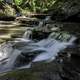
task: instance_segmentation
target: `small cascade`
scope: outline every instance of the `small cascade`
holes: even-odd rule
[[[50,20],[51,16],[47,16],[44,20],[40,21],[38,27],[43,27],[45,23],[46,22]]]
[[[31,38],[32,32],[29,28],[28,31],[27,29],[23,35],[23,38],[26,39],[30,39]]]
[[[47,61],[51,61],[54,60],[55,58],[59,54],[57,54],[59,52],[65,49],[65,48],[67,48],[68,46],[72,45],[75,40],[76,40],[76,37],[73,36],[72,35],[70,36],[70,35],[66,34],[66,37],[65,36],[63,36],[64,34],[62,34],[60,35],[60,33],[55,34],[54,32],[50,34],[50,36],[48,38],[37,43],[39,45],[45,48],[46,51],[47,51],[37,56],[33,61],[33,62],[37,62],[37,61],[44,61],[47,60]],[[65,37],[65,39],[63,38],[63,41],[61,40],[60,39],[59,36],[62,36]],[[57,38],[58,40],[55,39]],[[52,37],[53,36],[53,37]],[[72,36],[72,37],[71,36]],[[58,39],[59,38],[59,39]],[[62,38],[61,39],[62,39]]]
[[[27,29],[23,35],[23,37],[21,38],[27,39],[31,39],[32,32],[31,29]],[[42,26],[46,23],[45,22],[49,21],[51,16],[47,16],[44,20],[40,21],[38,27],[44,27]]]
[[[77,38],[72,35],[62,32],[53,32],[48,36],[49,37],[40,41],[36,42],[35,42],[31,40],[29,40],[29,36],[31,33],[28,34],[28,36],[25,32],[25,36],[22,38],[18,38],[14,40],[16,41],[9,42],[5,44],[3,44],[0,48],[0,72],[4,72],[9,71],[16,69],[30,68],[30,67],[34,62],[38,62],[45,61],[50,62],[54,60],[60,51],[64,50],[64,49],[73,44],[76,39]],[[28,37],[25,37],[26,36]]]
[[[42,30],[44,33],[45,36],[46,35],[47,35],[45,39],[43,35],[43,33],[39,32],[41,33],[40,34],[40,35],[36,37],[41,37],[43,36],[43,38],[37,39],[35,38],[34,40],[33,37],[34,39],[33,35],[32,35],[34,31],[32,32],[32,29],[34,28],[27,28],[24,33],[22,37],[20,38],[16,38],[12,41],[8,41],[7,44],[5,41],[4,43],[0,45],[0,72],[4,72],[11,71],[17,69],[30,68],[32,64],[34,64],[36,62],[40,62],[44,61],[46,62],[50,62],[54,60],[55,60],[56,56],[58,56],[58,53],[63,50],[69,46],[73,47],[71,46],[73,45],[75,40],[76,40],[76,37],[72,35],[71,35],[68,33],[60,31],[58,32],[59,31],[54,32],[53,30],[51,34],[51,32],[47,34],[46,32],[45,34],[45,32],[49,31],[47,30],[43,30],[45,29],[44,25],[46,25],[46,22],[49,21],[51,16],[47,16],[44,20],[40,21],[38,26],[33,29],[37,29],[39,30],[40,28],[40,31]],[[35,34],[35,35],[36,36],[38,34]],[[6,23],[9,24],[9,22]],[[2,21],[1,23],[3,24]],[[12,21],[11,24],[13,23]],[[25,16],[24,18],[26,18]]]

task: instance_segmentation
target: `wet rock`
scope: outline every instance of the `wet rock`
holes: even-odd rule
[[[40,20],[35,18],[25,17],[27,16],[22,16],[20,17],[16,17],[16,21],[18,21],[24,25],[28,25],[30,28],[31,24],[33,26],[37,26],[38,25]]]
[[[50,32],[37,31],[34,31],[33,29],[32,38],[34,40],[41,40],[48,37],[50,33]],[[37,35],[36,36],[36,34],[37,34]],[[45,36],[45,34],[46,34],[46,35]]]
[[[79,51],[80,53],[80,47],[77,46],[79,45],[75,46],[74,47],[65,49],[62,55],[63,56],[62,60],[63,58],[62,66],[62,70],[60,74],[62,79],[65,80],[79,80],[80,78],[80,68],[79,70],[80,66],[79,63],[80,65],[80,56]],[[66,55],[65,56],[65,54],[66,54]]]
[[[15,19],[15,17],[11,16],[0,16],[0,20],[5,21],[14,21]]]
[[[67,80],[79,80],[80,78],[80,74],[79,76],[80,72],[79,66],[80,68],[79,63],[80,65],[79,60],[80,62],[79,56],[75,55],[72,55],[70,61],[65,60],[63,66],[63,71],[61,75],[61,76],[64,80],[65,77]]]
[[[0,76],[0,80],[7,80],[5,79],[12,80],[23,80],[21,79],[26,80],[26,79],[33,80],[62,80],[60,77],[59,72],[59,68],[60,68],[59,64],[54,61],[55,62],[47,63],[35,63],[35,65],[33,65],[31,69],[15,70],[17,71],[10,72],[4,75],[3,74],[1,78]]]

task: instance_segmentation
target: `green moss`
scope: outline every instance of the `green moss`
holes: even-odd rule
[[[61,66],[57,63],[55,61],[50,63],[44,63],[43,61],[42,63],[36,63],[34,65],[32,65],[32,68],[29,69],[23,69],[23,70],[15,70],[15,71],[9,72],[7,74],[2,74],[0,75],[0,80],[6,80],[7,78],[8,80],[44,80],[44,78],[43,77],[47,77],[48,76],[51,77],[51,75],[53,76],[55,74],[56,75],[59,72],[59,69]],[[56,80],[54,79],[54,80]],[[49,75],[50,75],[50,76]]]
[[[21,71],[16,71],[10,72],[7,74],[1,77],[0,78],[1,79],[8,79],[11,80],[9,79],[18,80],[39,80],[40,78],[37,72],[34,72],[26,70],[19,70]]]

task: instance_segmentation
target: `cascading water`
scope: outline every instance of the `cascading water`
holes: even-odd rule
[[[39,26],[37,27],[43,27],[44,23],[50,20],[51,16],[47,16],[45,19],[39,22]]]
[[[32,30],[31,29],[27,29],[23,35],[23,37],[21,38],[30,39],[32,34]],[[38,26],[36,27],[43,27],[44,23],[48,21],[49,21],[51,16],[47,16],[44,20],[40,21]]]
[[[73,44],[73,41],[77,38],[73,37],[69,36],[68,34],[66,39],[64,37],[63,42],[62,40],[61,42],[59,36],[60,36],[66,37],[62,35],[64,34],[62,34],[60,35],[60,33],[56,35],[54,32],[52,33],[51,34],[48,38],[37,43],[39,45],[43,47],[44,47],[46,52],[44,52],[36,57],[33,61],[34,62],[46,60],[49,61],[47,60],[51,61],[55,59],[55,56],[57,56],[57,53],[62,50],[68,47],[68,46]],[[67,41],[68,38],[70,40]],[[55,39],[57,38],[58,40]],[[62,39],[62,38],[61,37],[61,39]],[[64,39],[65,39],[65,40],[64,41]],[[59,39],[58,39],[58,38],[59,38]]]
[[[54,33],[51,33],[47,39],[44,39],[38,42],[35,42],[26,38],[27,39],[21,38],[23,39],[15,39],[15,41],[9,42],[6,44],[6,43],[1,46],[0,51],[0,72],[8,71],[16,69],[29,68],[30,68],[31,64],[35,63],[33,62],[45,61],[49,62],[54,60],[55,58],[61,50],[63,50],[69,46],[73,44],[73,43],[76,38],[77,37],[75,37],[71,35],[57,32],[52,32]]]
[[[28,39],[29,39],[32,34],[32,31],[30,30],[26,30],[24,34],[23,33],[23,38]]]
[[[6,42],[0,45],[0,72],[4,72],[9,71],[16,69],[30,68],[30,67],[34,62],[38,62],[45,61],[49,62],[54,60],[60,51],[64,50],[66,48],[71,45],[73,45],[73,43],[76,39],[77,38],[72,35],[68,34],[64,32],[52,32],[48,37],[48,38],[41,40],[37,42],[33,41],[31,38],[32,34],[32,30],[31,29],[27,29],[23,35],[22,38],[17,38],[13,41],[8,41],[6,44]],[[38,24],[38,28],[40,28],[44,26],[44,23],[48,21],[49,19],[50,21],[50,16],[47,16],[45,19],[45,20],[40,21],[39,26]]]

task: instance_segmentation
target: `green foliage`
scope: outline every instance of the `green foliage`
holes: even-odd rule
[[[17,5],[21,5],[23,1],[24,0],[14,0],[15,4]]]
[[[2,1],[4,0],[0,0],[0,2]]]
[[[9,5],[7,4],[4,6],[5,10],[4,11],[5,15],[14,16],[15,15],[15,11],[14,8],[13,8]]]
[[[26,15],[33,12],[34,13],[42,13],[52,8],[53,6],[56,2],[57,1],[59,0],[13,0],[12,6],[13,5],[15,5],[20,8],[16,9],[18,10],[19,9],[22,14],[25,15]],[[11,12],[11,10],[8,5],[8,9],[10,9],[5,12],[7,13],[8,11],[10,15],[10,12],[13,13],[13,8]],[[5,4],[3,0],[0,0],[0,2]],[[11,15],[13,15],[12,13]],[[10,10],[10,11],[9,12],[9,10]]]
[[[20,0],[15,0],[15,4],[20,5],[22,6],[19,6],[23,8],[23,9],[27,8],[26,9],[31,11],[29,12],[42,12],[46,11],[54,5],[54,3],[58,0],[22,0],[24,1]]]
[[[10,15],[10,12],[11,12],[11,15],[13,15],[14,14],[14,10],[16,11],[16,10],[19,10],[21,14],[26,15],[31,13],[42,13],[44,12],[51,9],[51,8],[55,7],[56,2],[58,2],[59,0],[13,0],[13,2],[12,5],[10,5],[10,7],[9,6],[7,6],[7,10],[5,10],[7,14],[9,12]],[[4,1],[3,0],[0,0],[0,3],[3,3],[5,5]],[[14,7],[11,6],[16,5],[17,9],[15,9]],[[11,7],[14,8],[14,10],[10,8]],[[9,4],[8,4],[9,5]]]

